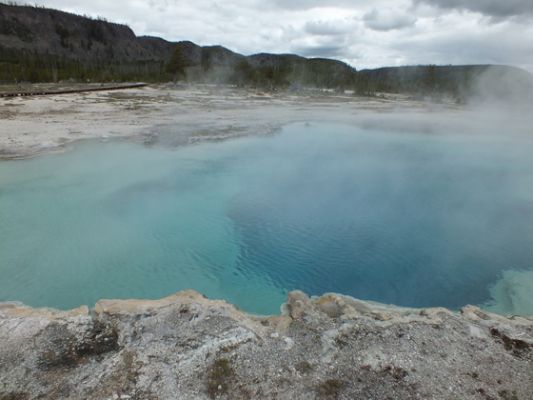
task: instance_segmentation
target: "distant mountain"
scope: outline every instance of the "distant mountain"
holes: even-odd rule
[[[0,4],[0,81],[51,81],[69,79],[86,80],[130,80],[167,81],[175,78],[213,82],[225,82],[241,84],[258,84],[274,86],[295,84],[301,81],[302,84],[336,86],[352,79],[355,69],[337,60],[311,59],[290,55],[260,54],[248,57],[233,52],[221,46],[200,46],[188,41],[173,43],[157,37],[136,37],[133,31],[127,26],[45,8]],[[168,65],[174,59],[174,72]]]
[[[200,46],[189,41],[170,42],[160,38],[144,36],[139,37],[127,26],[50,9],[37,7],[0,4],[0,82],[30,81],[35,82],[66,80],[117,81],[140,81],[157,82],[181,79],[196,82],[224,83],[271,88],[287,88],[314,87],[352,90],[357,93],[372,95],[381,92],[407,93],[432,96],[445,95],[461,99],[490,89],[497,95],[507,95],[511,93],[533,91],[533,76],[526,71],[506,66],[474,65],[462,66],[430,66],[393,67],[358,71],[344,62],[320,58],[306,58],[292,54],[259,54],[244,56],[221,46]]]

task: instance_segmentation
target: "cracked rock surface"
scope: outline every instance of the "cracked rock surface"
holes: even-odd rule
[[[70,311],[30,308],[18,303],[0,303],[0,400],[57,399],[430,399],[533,400],[533,319],[517,316],[510,318],[484,312],[468,305],[457,314],[445,309],[407,309],[356,300],[347,296],[328,294],[318,298],[310,298],[302,292],[291,292],[280,316],[261,317],[245,314],[226,302],[209,300],[194,291],[184,291],[160,300],[102,300],[90,311],[86,306]]]

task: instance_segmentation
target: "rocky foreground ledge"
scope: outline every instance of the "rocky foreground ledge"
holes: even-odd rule
[[[260,317],[249,315],[222,301],[209,300],[194,291],[186,291],[157,301],[131,300],[102,300],[91,310],[85,307],[69,311],[30,308],[20,304],[0,303],[0,399],[334,399],[476,399],[533,400],[533,319],[522,317],[505,318],[468,305],[459,314],[439,308],[421,310],[398,308],[360,301],[344,296],[331,294],[311,299],[301,292],[291,292],[280,316]]]

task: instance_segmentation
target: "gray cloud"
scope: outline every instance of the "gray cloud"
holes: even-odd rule
[[[467,10],[481,13],[491,17],[500,18],[515,16],[533,15],[533,0],[414,0],[415,3],[422,3],[446,9],[454,9]]]
[[[363,20],[367,28],[379,31],[386,31],[406,28],[412,26],[417,22],[417,18],[404,12],[389,10],[378,9],[374,8],[363,16]]]

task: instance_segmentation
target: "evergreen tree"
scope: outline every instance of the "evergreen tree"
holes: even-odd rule
[[[166,72],[173,76],[173,80],[176,81],[180,77],[185,77],[185,68],[187,67],[187,63],[184,55],[182,51],[179,46],[175,46],[174,50],[165,68]]]

